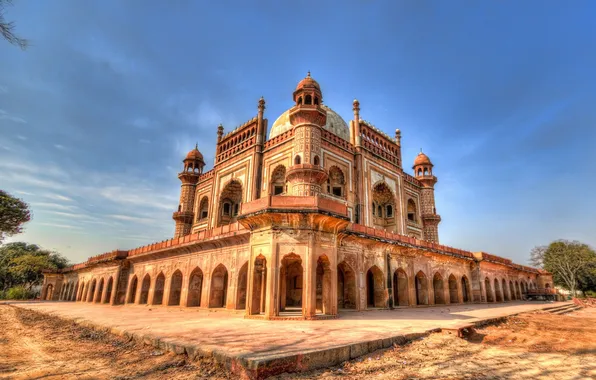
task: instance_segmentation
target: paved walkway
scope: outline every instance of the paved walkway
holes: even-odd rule
[[[507,303],[458,305],[443,307],[410,308],[391,310],[377,310],[361,312],[341,312],[340,319],[312,321],[269,321],[245,319],[241,315],[220,311],[210,312],[202,310],[155,306],[113,306],[83,303],[61,302],[12,302],[13,305],[96,325],[110,327],[136,334],[158,337],[162,340],[187,345],[199,346],[204,350],[216,350],[232,357],[241,356],[250,360],[258,360],[273,356],[277,357],[331,348],[379,339],[384,339],[410,333],[423,333],[434,328],[447,328],[459,325],[553,306],[553,303],[515,301]]]

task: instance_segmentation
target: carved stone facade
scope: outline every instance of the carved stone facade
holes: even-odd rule
[[[266,139],[265,99],[259,99],[257,116],[227,134],[221,125],[217,128],[217,144],[214,168],[204,173],[204,158],[196,146],[185,158],[182,172],[178,176],[181,181],[180,204],[174,213],[175,235],[173,239],[126,251],[116,251],[90,258],[87,262],[56,272],[45,273],[42,297],[46,299],[117,304],[141,304],[238,310],[250,318],[292,318],[310,319],[336,317],[340,309],[363,309],[474,302],[493,302],[519,299],[529,289],[553,284],[550,274],[484,253],[474,253],[440,245],[438,227],[441,219],[436,210],[434,188],[437,181],[430,159],[422,152],[414,159],[414,176],[407,174],[402,167],[400,130],[393,139],[360,118],[360,103],[353,102],[354,117],[349,124],[323,102],[322,90],[310,74],[298,84],[293,94],[294,105],[274,122]]]

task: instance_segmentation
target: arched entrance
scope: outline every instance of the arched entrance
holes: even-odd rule
[[[456,279],[454,275],[452,274],[451,273],[448,280],[449,288],[450,304],[459,303],[458,284]]]
[[[163,299],[165,283],[165,275],[161,272],[157,277],[155,282],[155,286],[154,290],[153,295],[152,305],[162,305],[163,303]]]
[[[89,293],[87,298],[87,302],[92,302],[95,294],[96,286],[96,279],[93,279],[90,286]]]
[[[183,280],[183,276],[180,270],[176,270],[172,275],[170,282],[169,298],[168,303],[169,306],[179,306],[181,299],[181,293]]]
[[[203,273],[200,268],[196,267],[192,272],[190,276],[189,283],[189,287],[187,303],[187,307],[197,307],[201,305],[202,286],[203,280]]]
[[[338,309],[357,309],[356,284],[356,277],[354,272],[350,266],[343,260],[338,266]]]
[[[77,294],[78,288],[79,290],[79,285],[78,281],[77,281],[72,290],[72,292],[70,298],[71,301],[76,301]]]
[[[393,277],[393,288],[394,306],[409,306],[409,297],[408,280],[407,275],[404,270],[400,268],[395,271]]]
[[[501,284],[501,289],[503,296],[503,300],[506,301],[510,301],[510,297],[507,284],[505,280],[506,279],[502,279]]]
[[[253,285],[251,301],[251,314],[257,314],[264,313],[265,311],[266,294],[267,274],[267,265],[265,257],[260,254],[255,260],[254,264],[253,275]]]
[[[76,301],[81,301],[83,298],[84,300],[83,295],[85,284],[86,283],[82,282],[81,283],[78,290],[77,297]]]
[[[415,277],[415,283],[416,295],[417,305],[428,305],[428,281],[426,275],[420,270]]]
[[[515,290],[512,282],[510,280],[509,285],[510,295],[510,299],[513,300],[517,299]]]
[[[52,300],[54,291],[54,286],[51,284],[50,284],[46,286],[45,298],[43,299],[48,300]]]
[[[466,303],[471,302],[470,292],[469,288],[469,284],[468,280],[466,276],[462,276],[461,280],[462,294],[463,302]]]
[[[325,255],[321,255],[317,261],[316,276],[316,311],[325,314],[331,314],[331,296],[330,292],[331,286],[331,272],[329,258]]]
[[[441,275],[437,272],[433,277],[433,285],[434,295],[435,305],[440,304],[445,304],[444,282]]]
[[[248,262],[246,262],[241,268],[238,274],[237,291],[236,305],[236,309],[243,310],[241,309],[246,309],[247,290],[248,280]]]
[[[385,289],[383,277],[383,273],[375,264],[367,272],[366,281],[367,308],[381,308],[386,307],[385,302]]]
[[[210,294],[209,307],[214,308],[222,308],[226,306],[227,302],[228,274],[227,268],[223,264],[219,264],[214,270],[212,274]]]
[[[127,303],[130,303],[134,304],[136,300],[136,296],[138,283],[138,280],[136,275],[134,275],[131,281],[129,288],[128,300]]]
[[[107,282],[106,289],[105,299],[104,299],[103,303],[107,303],[109,304],[111,300],[113,284],[113,278],[110,276]]]
[[[495,302],[495,299],[491,284],[491,283],[488,277],[486,278],[485,279],[485,289],[487,302]]]
[[[498,279],[494,279],[494,287],[496,302],[504,302],[504,301],[501,288]]]
[[[290,253],[282,258],[282,267],[280,273],[280,284],[282,288],[280,291],[280,311],[286,311],[286,309],[291,309],[302,308],[303,292],[303,272],[302,261],[300,257],[294,253]]]
[[[143,280],[141,288],[141,291],[139,304],[146,304],[148,303],[149,291],[150,291],[151,279],[149,274],[146,274]]]
[[[102,277],[99,281],[97,294],[96,295],[94,301],[96,303],[100,303],[102,298],[104,287],[104,280]]]

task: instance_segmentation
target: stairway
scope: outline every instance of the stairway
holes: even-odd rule
[[[554,314],[560,315],[572,312],[581,309],[581,307],[572,303],[566,303],[564,304],[551,307],[543,309],[543,311],[548,312]]]

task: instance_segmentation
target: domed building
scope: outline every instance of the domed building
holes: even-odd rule
[[[217,127],[214,166],[205,172],[205,161],[197,146],[186,155],[178,177],[181,182],[180,201],[173,213],[175,231],[172,239],[128,250],[117,250],[93,257],[70,268],[45,273],[42,297],[49,299],[117,304],[142,304],[240,310],[249,318],[280,319],[341,317],[341,310],[510,301],[521,299],[530,288],[552,286],[552,275],[485,252],[472,252],[439,244],[439,225],[441,220],[434,197],[437,180],[431,159],[422,152],[404,166],[402,159],[401,130],[390,136],[360,117],[360,102],[353,100],[353,114],[341,116],[324,104],[321,85],[309,74],[294,88],[288,110],[277,116],[269,129],[265,115],[265,99],[258,100],[256,117],[226,133],[222,125]],[[413,162],[413,172],[408,173],[408,163]]]

